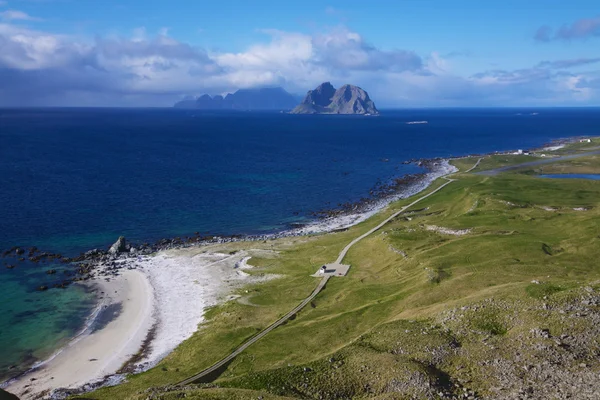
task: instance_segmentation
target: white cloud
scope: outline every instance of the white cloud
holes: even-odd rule
[[[448,59],[434,52],[423,58],[411,50],[381,49],[366,42],[360,34],[343,27],[312,35],[274,30],[264,30],[267,40],[239,52],[210,52],[173,39],[165,28],[152,35],[143,28],[135,29],[130,37],[111,37],[89,40],[54,34],[0,22],[0,105],[77,105],[169,105],[185,94],[220,93],[256,86],[282,86],[294,93],[302,93],[324,81],[330,81],[336,85],[355,83],[367,89],[379,106],[470,105],[503,105],[599,102],[598,76],[588,73],[567,73],[564,69],[575,64],[573,60],[547,62],[525,69],[510,71],[488,71],[468,77],[457,75]],[[579,64],[594,65],[578,60]]]
[[[33,17],[24,12],[17,10],[5,10],[7,11],[0,12],[0,19],[6,21],[15,21],[19,20],[26,21],[40,21],[41,19]],[[0,5],[4,5],[1,2]]]

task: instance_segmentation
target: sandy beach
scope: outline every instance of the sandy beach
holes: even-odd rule
[[[210,252],[198,248],[163,251],[152,257],[147,257],[128,263],[128,268],[121,269],[118,275],[110,278],[99,278],[93,283],[100,297],[100,303],[85,330],[51,358],[21,377],[10,382],[5,389],[23,399],[49,398],[56,395],[58,389],[70,389],[76,392],[86,392],[99,385],[119,383],[126,376],[118,373],[122,367],[144,348],[144,356],[131,366],[137,371],[144,371],[154,366],[197,330],[199,324],[203,321],[206,308],[223,301],[235,300],[241,296],[231,295],[237,289],[249,283],[258,283],[278,276],[258,273],[251,274],[244,272],[254,268],[247,264],[250,252],[242,251],[232,254]],[[152,330],[152,341],[148,347],[143,344]],[[187,307],[192,302],[196,307]]]
[[[204,313],[207,308],[224,301],[244,301],[243,296],[234,293],[245,285],[277,278],[273,275],[264,274],[247,263],[251,256],[258,252],[264,257],[265,250],[250,250],[227,254],[200,247],[190,248],[161,251],[154,256],[129,259],[114,277],[114,271],[106,269],[103,277],[96,279],[95,283],[101,302],[87,329],[53,357],[23,376],[9,383],[6,389],[25,399],[48,398],[61,389],[70,389],[82,394],[100,385],[117,383],[126,378],[124,374],[118,374],[122,367],[143,349],[143,356],[135,359],[135,365],[129,365],[136,373],[153,367],[184,341],[193,335],[204,320]],[[297,230],[293,234],[320,233],[348,227],[365,220],[395,200],[413,195],[423,190],[439,177],[456,171],[445,159],[422,180],[396,195],[377,202],[361,212],[318,221]],[[144,343],[151,333],[151,343]]]
[[[22,399],[33,399],[47,395],[56,388],[75,388],[101,380],[104,376],[115,373],[134,355],[138,352],[154,322],[152,314],[153,300],[152,287],[144,274],[134,270],[123,270],[120,275],[107,282],[103,279],[96,282],[101,300],[100,309],[95,321],[80,335],[50,359],[22,377],[11,382],[5,390],[16,394]]]

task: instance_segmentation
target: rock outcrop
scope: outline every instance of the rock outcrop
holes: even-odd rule
[[[123,236],[120,236],[116,242],[112,245],[108,251],[109,254],[114,254],[112,255],[128,252],[130,251],[131,247]]]
[[[347,84],[336,90],[328,81],[318,86],[315,90],[309,91],[303,101],[296,107],[292,111],[293,114],[345,114],[376,115],[380,113],[366,91],[356,86]]]
[[[206,93],[196,99],[188,97],[173,106],[179,108],[209,110],[290,110],[297,104],[297,98],[280,87],[275,88],[241,89],[232,94],[228,94],[224,97],[220,95],[212,97]]]

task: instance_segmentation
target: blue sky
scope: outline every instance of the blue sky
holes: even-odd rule
[[[0,0],[0,106],[36,105],[167,106],[186,95],[227,93],[246,87],[282,86],[291,92],[300,94],[326,80],[338,85],[351,82],[364,87],[381,107],[492,106],[600,106],[600,2],[583,0],[476,1],[470,0],[323,1],[305,0],[297,2],[264,0],[247,1],[135,0]]]

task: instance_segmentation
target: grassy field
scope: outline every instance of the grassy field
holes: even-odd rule
[[[551,332],[560,332],[560,315],[542,317],[541,304],[551,301],[566,305],[582,286],[600,281],[600,269],[596,263],[600,255],[600,181],[542,179],[531,175],[531,171],[513,172],[492,177],[458,173],[455,182],[421,202],[351,249],[344,261],[352,265],[348,277],[331,279],[322,293],[292,321],[274,331],[236,358],[213,384],[179,390],[146,390],[171,384],[198,372],[228,354],[238,345],[295,306],[313,290],[319,281],[309,276],[323,263],[331,262],[348,242],[376,225],[414,198],[396,202],[379,214],[347,231],[318,236],[216,246],[212,250],[233,251],[244,248],[265,248],[279,252],[276,258],[252,258],[249,263],[261,267],[253,273],[278,273],[284,278],[245,289],[253,306],[230,302],[210,309],[200,330],[151,371],[129,377],[127,383],[84,395],[89,399],[202,398],[344,398],[357,397],[382,398],[438,398],[440,394],[455,395],[457,390],[476,397],[495,392],[479,363],[490,357],[490,346],[501,347],[509,358],[516,338],[539,325],[542,318]],[[474,172],[529,161],[529,156],[496,156],[485,158]],[[600,169],[600,157],[569,161],[553,168],[573,172],[582,166]],[[463,171],[476,162],[477,158],[456,160],[456,165]],[[449,312],[462,315],[459,320],[447,318]],[[520,351],[528,357],[537,357],[535,351]],[[427,190],[432,190],[443,183],[441,179]],[[588,329],[584,322],[578,329]]]

